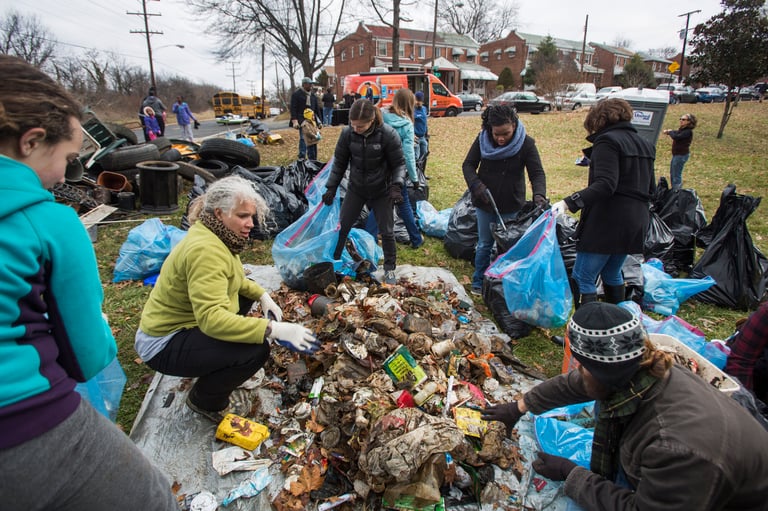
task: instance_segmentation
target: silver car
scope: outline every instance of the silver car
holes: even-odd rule
[[[589,92],[582,91],[563,98],[562,107],[565,110],[576,110],[583,107],[590,107],[598,101],[597,95]]]

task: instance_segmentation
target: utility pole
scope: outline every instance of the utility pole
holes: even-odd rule
[[[588,20],[589,16],[586,14],[584,29],[580,62],[581,82],[586,82],[586,74],[584,69],[585,61],[585,52],[587,33],[588,24]]]
[[[237,91],[236,86],[236,72],[235,67],[236,63],[234,61],[230,63],[232,68],[231,72],[231,76],[233,81],[233,87],[232,91],[235,92]]]
[[[265,119],[269,116],[265,106],[266,105],[266,101],[264,85],[265,77],[265,45],[266,44],[262,43],[261,48],[261,101],[262,115]]]
[[[438,13],[438,0],[435,0],[434,20],[433,24],[432,39],[432,68],[433,74],[436,69],[436,54],[435,56],[436,48],[436,36]]]
[[[692,14],[701,12],[701,10],[695,10],[679,15],[678,17],[686,16],[686,24],[683,37],[683,46],[682,50],[680,66],[679,75],[679,83],[683,83],[684,70],[685,60],[685,56],[690,17]]]
[[[163,31],[151,31],[149,28],[149,16],[161,16],[161,14],[155,13],[147,13],[147,0],[142,0],[142,12],[125,12],[129,15],[143,16],[144,26],[144,30],[130,30],[130,33],[144,34],[146,38],[150,71],[150,80],[152,88],[156,88],[156,86],[151,43],[151,34],[163,34]]]

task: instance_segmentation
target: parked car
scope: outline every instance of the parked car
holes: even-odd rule
[[[759,100],[762,94],[753,87],[743,87],[739,89],[738,95],[739,95],[740,101],[746,101]]]
[[[620,86],[606,86],[608,87],[603,87],[597,91],[596,96],[598,100],[603,99],[603,98],[620,91],[624,89]]]
[[[535,113],[548,112],[552,110],[552,106],[550,102],[543,98],[535,95],[533,92],[506,92],[490,101],[488,105],[507,105],[512,106],[517,112],[528,112]]]
[[[464,111],[472,110],[479,111],[483,108],[484,103],[483,99],[479,94],[475,94],[466,92],[463,92],[456,95],[462,100]]]
[[[584,107],[590,107],[599,101],[596,94],[583,91],[563,98],[562,108],[568,110],[575,110]]]
[[[670,104],[685,103],[695,103],[698,101],[698,97],[693,88],[679,83],[662,83],[655,88],[658,90],[668,90],[670,95]]]
[[[698,101],[704,103],[722,102],[725,101],[725,96],[722,91],[718,88],[712,87],[704,87],[694,90],[699,97]]]

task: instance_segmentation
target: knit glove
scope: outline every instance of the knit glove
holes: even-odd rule
[[[294,351],[311,354],[318,350],[320,345],[311,331],[303,326],[297,324],[285,322],[271,321],[270,326],[271,330],[268,336],[269,339],[273,340],[282,346]]]
[[[543,207],[547,204],[547,200],[544,196],[539,194],[535,194],[533,197],[534,204],[538,207]]]
[[[394,204],[399,204],[403,201],[402,188],[400,184],[392,184],[389,189],[389,196],[391,200]]]
[[[487,421],[499,421],[505,424],[507,431],[507,437],[511,434],[512,430],[524,413],[520,411],[516,400],[514,402],[487,407],[482,411],[481,418]]]
[[[330,206],[332,205],[336,194],[336,188],[327,188],[325,193],[322,196],[322,200],[325,205]]]
[[[264,317],[270,317],[278,321],[282,321],[283,314],[281,309],[274,301],[267,292],[264,292],[259,300]]]
[[[483,204],[490,204],[488,196],[489,192],[490,193],[485,184],[478,180],[470,187],[471,194],[475,202]]]
[[[572,470],[577,466],[575,463],[565,458],[548,454],[543,452],[537,452],[538,458],[533,461],[532,465],[536,472],[553,481],[564,481]]]

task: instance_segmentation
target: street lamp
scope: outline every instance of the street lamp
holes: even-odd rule
[[[147,43],[149,62],[151,87],[156,89],[156,85],[152,53],[152,49],[149,36],[147,36]],[[164,45],[157,48],[154,50],[158,50],[169,47],[176,47],[180,49],[184,49],[186,45],[178,44],[167,44],[169,45]]]

